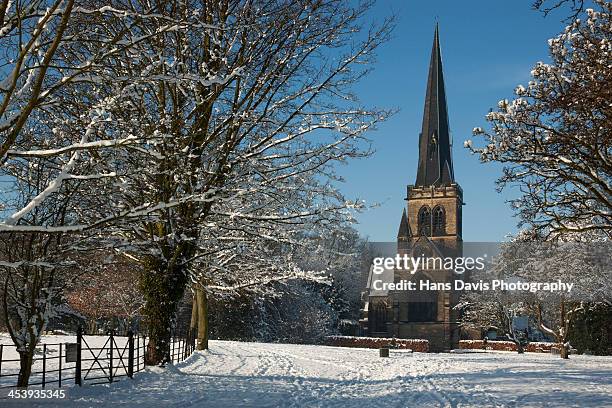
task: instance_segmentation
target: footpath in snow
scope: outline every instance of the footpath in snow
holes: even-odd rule
[[[34,403],[0,401],[2,406],[85,407],[115,407],[119,405],[134,407],[398,407],[612,407],[612,357],[572,356],[568,361],[549,354],[532,353],[521,355],[505,352],[442,354],[392,352],[388,359],[378,358],[378,350],[296,345],[211,341],[209,351],[196,353],[180,364],[164,369],[154,368],[135,376],[134,380],[123,380],[115,384],[67,388],[68,399]]]

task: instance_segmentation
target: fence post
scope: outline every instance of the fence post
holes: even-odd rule
[[[113,348],[114,338],[113,334],[114,330],[111,329],[109,332],[110,338],[110,356],[109,360],[110,366],[109,378],[109,382],[112,383],[113,379]]]
[[[3,344],[0,344],[0,378],[1,376],[2,368],[2,364],[3,348]]]
[[[129,378],[133,378],[134,366],[134,339],[133,332],[130,328],[130,330],[128,330],[128,373],[127,373]]]
[[[58,381],[58,387],[61,387],[62,379],[62,343],[59,343],[59,362]]]
[[[171,351],[170,362],[173,363],[174,363],[175,344],[175,338],[173,337],[171,337]]]
[[[136,337],[136,371],[138,372],[140,369],[139,363],[140,361],[140,337],[138,334]]]
[[[46,378],[46,363],[47,345],[45,344],[43,344],[43,355],[42,366],[43,364],[42,373],[42,388],[45,388]]]
[[[82,385],[81,370],[81,354],[83,329],[79,326],[77,329],[77,352],[75,368],[75,384],[80,386]]]

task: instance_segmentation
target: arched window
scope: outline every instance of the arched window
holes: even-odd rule
[[[433,211],[432,217],[433,223],[433,235],[438,236],[445,235],[445,212],[443,206],[436,206]]]
[[[419,231],[420,235],[431,236],[431,211],[429,207],[425,206],[419,210],[418,220],[419,226]]]

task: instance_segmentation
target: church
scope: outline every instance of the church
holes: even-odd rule
[[[406,206],[402,213],[397,236],[397,254],[415,257],[456,257],[462,255],[462,219],[463,193],[454,176],[452,156],[452,144],[450,135],[438,29],[436,24],[429,68],[422,126],[418,146],[419,158],[415,184],[406,186]],[[459,340],[458,312],[454,308],[459,300],[459,294],[451,290],[413,290],[407,291],[375,290],[372,285],[373,275],[371,270],[364,298],[364,306],[360,323],[362,332],[365,336],[422,339],[428,339],[430,351],[443,351],[456,348]],[[421,268],[415,273],[395,269],[391,272],[394,283],[404,280],[433,282],[436,287],[452,286],[457,276],[451,271]]]

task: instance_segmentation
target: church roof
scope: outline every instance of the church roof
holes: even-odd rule
[[[454,178],[452,161],[447,108],[439,39],[438,25],[436,24],[432,49],[427,86],[422,127],[422,131],[419,140],[419,162],[416,182],[416,186],[434,186],[448,185],[454,182]]]

